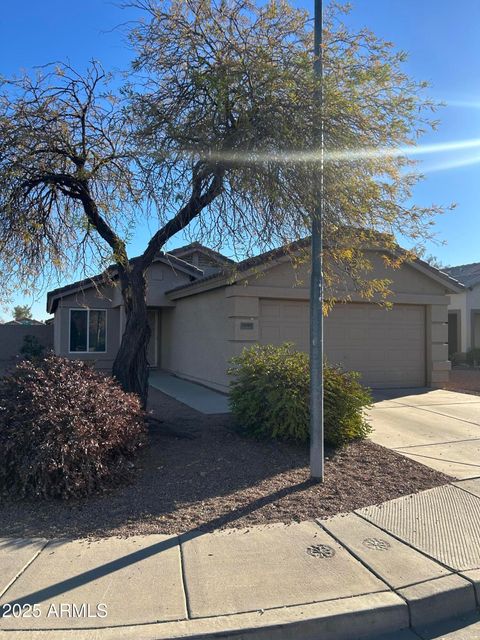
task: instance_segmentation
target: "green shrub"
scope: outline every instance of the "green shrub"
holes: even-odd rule
[[[475,348],[471,348],[467,351],[466,358],[467,363],[471,366],[479,366],[480,364],[480,348],[476,347]]]
[[[309,360],[307,354],[297,351],[288,343],[278,347],[271,345],[256,345],[244,350],[240,356],[233,358],[229,373],[233,378],[230,384],[230,406],[237,423],[247,432],[259,438],[265,437],[306,443],[309,438]],[[371,429],[365,418],[364,411],[372,402],[370,391],[359,383],[359,373],[343,371],[340,367],[324,364],[324,435],[326,444],[336,446],[367,436]]]
[[[104,489],[124,479],[131,471],[133,457],[146,440],[144,416],[138,396],[125,393],[115,381],[100,374],[85,362],[69,360],[50,355],[42,360],[21,362],[11,374],[0,380],[0,490],[19,497],[56,497],[60,498],[81,497]]]
[[[23,339],[23,343],[20,352],[26,359],[30,360],[42,357],[45,351],[45,347],[41,343],[36,336],[32,335],[25,335]]]

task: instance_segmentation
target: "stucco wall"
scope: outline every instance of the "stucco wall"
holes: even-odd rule
[[[35,336],[42,345],[48,350],[53,349],[53,323],[46,325],[0,325],[0,371],[14,364],[24,343],[24,338],[28,335]]]
[[[461,351],[465,352],[474,345],[475,340],[473,335],[473,326],[477,319],[472,317],[474,313],[480,313],[480,285],[476,285],[472,289],[468,289],[463,293],[450,296],[450,301],[449,310],[460,310],[460,333]],[[477,338],[476,342],[480,342],[478,338],[480,331],[480,326],[477,332]],[[474,346],[480,347],[480,343]]]
[[[447,310],[460,311],[460,351],[465,352],[467,351],[471,344],[471,331],[470,322],[467,321],[469,314],[467,302],[469,294],[474,292],[467,291],[459,294],[454,294],[450,296],[450,303]]]
[[[306,263],[294,270],[290,261],[286,261],[263,272],[258,271],[243,282],[216,290],[176,300],[177,308],[173,311],[164,312],[164,318],[168,315],[169,330],[164,333],[162,366],[184,377],[194,379],[221,390],[227,390],[228,379],[224,372],[229,358],[259,339],[259,300],[269,298],[296,301],[309,301],[309,269]],[[386,269],[379,253],[371,251],[370,258],[374,267],[368,276],[391,279],[392,301],[401,304],[422,305],[425,309],[425,323],[426,343],[425,347],[426,379],[429,385],[439,385],[448,379],[450,365],[447,354],[447,310],[448,300],[446,286],[407,264],[402,265],[399,269]],[[350,283],[345,281],[345,290],[351,294],[352,301],[362,301]],[[222,316],[226,327],[226,332],[222,330]],[[307,322],[305,330],[308,334]]]
[[[93,288],[67,296],[61,299],[55,313],[55,324],[58,332],[55,338],[56,345],[55,349],[58,354],[72,359],[78,359],[93,362],[97,368],[104,370],[110,370],[118,350],[120,335],[120,308],[111,306],[114,293],[114,287],[103,287],[98,290]],[[85,309],[107,309],[106,326],[106,352],[84,353],[70,353],[70,309]]]
[[[113,284],[112,286],[93,287],[65,296],[60,299],[55,315],[54,344],[55,352],[60,355],[74,359],[93,361],[96,367],[105,370],[110,370],[112,366],[118,350],[125,325],[125,317],[123,303],[119,287]],[[106,353],[69,353],[70,326],[69,322],[70,314],[69,310],[74,308],[107,309],[106,334]],[[162,262],[155,262],[147,272],[147,305],[153,307],[170,307],[175,304],[165,296],[165,291],[189,282],[190,278],[187,274]]]
[[[189,280],[188,275],[171,269],[168,265],[157,263],[150,269],[147,303],[161,309],[161,327],[160,366],[178,375],[224,391],[228,389],[228,378],[226,371],[229,359],[258,338],[259,316],[259,300],[267,298],[308,301],[309,295],[309,268],[305,263],[295,271],[289,261],[285,261],[262,273],[258,272],[245,282],[174,299],[164,292]],[[56,315],[55,343],[60,353],[70,357],[93,360],[102,369],[111,369],[120,341],[124,320],[118,288],[112,287],[98,292],[94,289],[64,297],[60,302]],[[388,278],[392,281],[393,303],[425,305],[426,325],[426,345],[427,381],[432,384],[439,384],[448,377],[449,363],[447,359],[447,298],[445,286],[406,264],[399,269],[386,269],[378,252],[371,252],[371,260],[375,268],[369,273],[370,277]],[[69,308],[107,308],[107,353],[69,354]],[[351,293],[351,301],[362,301],[356,292]],[[351,283],[345,282],[345,289],[351,292]]]
[[[227,301],[224,287],[203,294],[181,299],[176,302],[175,308],[162,310],[162,325],[161,368],[189,379],[194,380],[224,391],[228,384],[226,369],[231,349],[228,341],[227,308]]]
[[[406,263],[397,269],[386,267],[380,252],[370,251],[367,255],[373,269],[365,275],[370,279],[388,279],[392,282],[389,288],[394,292],[400,294],[444,294],[445,290],[444,286]],[[308,264],[304,263],[300,264],[294,269],[289,259],[284,262],[264,272],[259,271],[249,278],[248,285],[255,286],[290,287],[301,289],[309,289],[310,270]],[[332,294],[341,294],[343,290],[350,292],[355,290],[353,282],[340,272],[339,275],[343,285],[336,291],[326,292]]]
[[[162,262],[154,262],[147,271],[147,306],[172,306],[173,304],[171,300],[164,295],[166,291],[190,282],[190,278],[188,274]],[[119,287],[114,287],[112,291],[112,305],[117,306],[123,304],[121,293]]]

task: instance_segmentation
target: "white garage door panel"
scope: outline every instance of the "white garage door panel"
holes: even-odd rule
[[[395,305],[392,310],[386,310],[374,305],[350,303],[337,305],[325,320],[325,349],[329,362],[341,364],[346,369],[360,371],[363,382],[373,387],[423,386],[425,382],[425,307],[418,305]],[[308,302],[261,299],[260,304],[260,342],[278,344],[287,341],[294,342],[300,350],[309,351],[309,309]]]

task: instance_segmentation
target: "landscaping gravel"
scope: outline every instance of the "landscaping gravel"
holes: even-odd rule
[[[0,508],[0,536],[83,537],[125,536],[158,533],[181,533],[197,529],[207,530],[279,522],[301,521],[349,511],[450,482],[451,478],[368,441],[356,442],[340,450],[326,452],[325,483],[316,485],[309,480],[308,448],[284,443],[256,441],[236,433],[230,416],[205,416],[151,388],[150,405],[163,424],[152,426],[150,444],[139,456],[131,482],[108,493],[79,501],[13,501],[3,498]],[[196,437],[188,440],[186,433]],[[182,437],[177,437],[174,432],[181,432]]]

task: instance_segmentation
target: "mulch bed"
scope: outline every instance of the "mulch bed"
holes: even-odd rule
[[[449,381],[443,385],[443,389],[476,395],[480,395],[480,369],[453,368],[450,372],[449,377]]]
[[[299,521],[328,516],[381,502],[449,482],[451,478],[368,441],[354,443],[340,450],[326,452],[325,483],[316,485],[309,480],[308,449],[283,443],[256,441],[238,434],[228,416],[205,416],[152,389],[149,403],[164,426],[152,427],[150,445],[140,454],[132,482],[107,494],[80,501],[4,501],[0,508],[0,536],[84,537],[123,536],[158,533],[182,533],[194,529],[209,530],[269,523]],[[195,440],[172,436],[172,430],[195,434]]]

